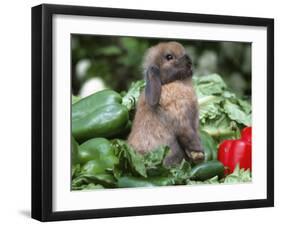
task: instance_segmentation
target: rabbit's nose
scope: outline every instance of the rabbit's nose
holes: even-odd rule
[[[189,55],[187,54],[182,55],[179,59],[179,61],[181,64],[185,64],[185,65],[190,67],[192,65],[192,61]]]
[[[186,64],[191,65],[192,65],[192,61],[189,55],[185,54],[184,56],[186,61]]]

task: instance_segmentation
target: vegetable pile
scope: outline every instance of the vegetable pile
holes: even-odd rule
[[[246,100],[239,98],[232,92],[228,89],[226,85],[220,76],[216,74],[212,74],[207,76],[199,77],[194,77],[194,86],[197,95],[200,108],[199,115],[200,119],[200,123],[201,129],[208,133],[210,135],[218,142],[219,142],[225,139],[237,139],[240,135],[240,130],[246,126],[251,126],[251,107],[250,103]]]
[[[170,150],[168,146],[162,146],[144,155],[140,154],[127,144],[125,140],[130,131],[138,98],[145,85],[143,80],[133,83],[127,92],[118,93],[108,89],[95,93],[82,99],[73,96],[72,101],[72,186],[72,190],[80,190],[110,188],[141,187],[172,185],[207,184],[246,182],[251,180],[251,136],[250,129],[244,129],[240,140],[240,130],[251,125],[251,106],[249,102],[238,97],[228,89],[226,85],[219,75],[213,74],[207,76],[194,78],[194,85],[198,98],[200,109],[200,138],[205,151],[205,162],[195,165],[184,160],[179,166],[167,167],[162,163]]]

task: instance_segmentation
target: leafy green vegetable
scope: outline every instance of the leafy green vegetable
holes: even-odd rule
[[[233,139],[237,138],[240,131],[238,126],[236,122],[235,121],[231,121],[227,115],[223,113],[221,115],[212,120],[208,120],[205,124],[201,123],[200,126],[201,130],[205,131],[217,141],[217,143],[225,139]]]
[[[127,107],[128,110],[134,110],[136,106],[137,101],[141,92],[145,86],[145,82],[144,80],[140,80],[136,82],[134,82],[132,83],[128,91],[124,96],[122,100],[122,104]]]
[[[251,113],[251,106],[249,102],[241,99],[237,99],[238,103],[244,112],[247,114]]]
[[[71,172],[72,179],[78,177],[81,171],[81,165],[79,164],[75,164],[77,165],[72,165]]]
[[[250,182],[251,180],[251,173],[249,169],[246,170],[242,168],[241,170],[239,167],[239,165],[238,164],[232,174],[226,176],[223,182],[226,183],[235,183]]]
[[[89,183],[91,184],[84,185],[82,188],[82,190],[89,190],[98,189],[102,189],[105,188],[101,185],[97,184],[97,185],[93,183]]]
[[[85,189],[86,186],[90,184],[94,184],[109,188],[111,188],[115,187],[116,182],[115,178],[112,175],[108,174],[97,174],[99,175],[86,174],[85,172],[81,171],[81,174],[73,179],[72,180],[72,185],[71,183],[72,190],[80,190]]]
[[[114,169],[114,174],[116,177],[120,177],[122,175],[126,173],[130,173],[134,175],[140,175],[144,177],[147,177],[146,169],[142,155],[138,153],[133,149],[124,141],[119,139],[115,139],[112,143],[115,154],[119,159],[119,163]]]
[[[216,176],[214,177],[204,181],[200,181],[188,180],[187,183],[188,185],[203,184],[218,184],[220,183],[219,180],[218,176]]]
[[[219,115],[223,113],[221,110],[220,103],[222,102],[222,98],[217,96],[210,95],[210,96],[201,97],[198,101],[200,106],[199,117],[201,123],[205,123],[209,119],[214,119]]]
[[[198,77],[194,77],[193,81],[195,90],[198,98],[199,108],[199,114],[200,126],[201,130],[205,131],[214,138],[216,142],[220,142],[224,139],[230,139],[237,138],[239,132],[242,127],[251,125],[251,106],[249,102],[237,97],[234,93],[229,90],[224,82],[221,77],[217,74],[211,74],[206,76]]]
[[[243,124],[247,126],[250,126],[251,124],[251,115],[250,115],[243,111],[243,110],[239,105],[235,104],[228,100],[226,100],[224,104],[224,108],[226,113],[228,114],[229,118],[241,124]]]
[[[72,190],[79,190],[84,189],[85,186],[89,184],[93,183],[97,185],[101,185],[105,187],[111,188],[116,186],[116,180],[112,174],[111,170],[106,168],[108,167],[98,160],[92,160],[83,165],[84,166],[77,165],[74,172],[72,172]]]
[[[226,89],[226,85],[221,77],[217,74],[212,74],[210,75],[204,76],[195,78],[194,81],[196,82],[196,86],[195,89],[197,94],[199,98],[210,95],[217,94],[222,94],[225,89]]]
[[[97,185],[101,185],[104,187],[134,187],[155,186],[159,186],[181,184],[186,184],[186,180],[189,178],[191,167],[189,163],[184,160],[180,165],[172,167],[166,167],[164,164],[164,159],[169,153],[170,149],[166,146],[162,146],[146,154],[142,155],[137,152],[124,141],[116,138],[112,143],[114,154],[120,161],[116,162],[112,170],[108,166],[101,161],[99,155],[92,155],[93,159],[89,161],[82,166],[78,165],[73,177],[72,184],[72,190],[81,190],[88,189],[87,185],[92,184]]]
[[[80,100],[81,98],[78,96],[76,96],[72,95],[72,104],[74,104]]]
[[[235,183],[250,182],[251,180],[251,174],[249,170],[239,169],[238,165],[233,173],[221,179],[217,176],[211,178],[204,181],[196,181],[191,179],[192,177],[191,173],[192,169],[190,163],[184,160],[180,165],[171,167],[165,167],[163,163],[165,156],[169,153],[169,149],[166,147],[160,147],[144,155],[138,153],[128,145],[125,141],[116,139],[112,141],[115,152],[119,158],[119,162],[112,171],[104,166],[100,165],[100,161],[92,160],[88,162],[83,166],[77,165],[73,168],[75,172],[72,181],[72,190],[83,190],[105,188],[114,188],[118,187],[122,188],[129,187],[148,187],[172,185],[184,185],[207,184]]]
[[[148,168],[156,168],[161,165],[163,164],[164,159],[167,155],[170,150],[168,146],[160,146],[160,147],[150,152],[149,152],[143,156],[144,158],[144,163],[147,169]]]
[[[169,171],[170,171],[170,177],[172,177],[174,181],[174,184],[178,184],[181,185],[186,184],[187,179],[190,177],[191,167],[190,163],[184,160],[183,160],[179,166],[172,167]]]
[[[143,178],[137,177],[125,176],[118,179],[117,185],[119,188],[136,187],[146,187],[163,186],[171,185],[173,184],[173,180],[167,177],[157,177]]]
[[[217,184],[222,183],[239,183],[251,181],[251,171],[237,168],[233,173],[223,178],[210,173],[208,177],[204,174],[201,179],[206,181],[195,181],[192,176],[197,166],[192,167],[190,163],[184,160],[179,165],[171,167],[165,166],[164,161],[165,157],[170,154],[170,148],[166,146],[161,146],[144,154],[141,154],[132,148],[126,141],[119,139],[114,139],[110,141],[103,138],[97,138],[94,140],[89,140],[79,146],[73,138],[72,180],[72,190],[83,190],[109,188],[138,187],[147,187],[171,185]],[[239,137],[241,128],[251,124],[251,105],[249,101],[238,97],[232,91],[228,89],[221,77],[217,73],[200,77],[194,77],[194,87],[198,96],[199,108],[200,132],[200,138],[206,154],[205,163],[205,168],[206,172],[211,171],[210,160],[217,160],[217,147],[219,142],[225,139],[233,139]],[[128,92],[123,92],[122,97],[122,104],[130,113],[130,120],[132,120],[137,101],[145,85],[145,81],[141,80],[132,84]],[[108,51],[109,54],[117,54],[119,50],[110,48],[103,52]],[[129,133],[132,121],[128,121],[126,128],[127,133]],[[75,161],[78,152],[80,161]],[[114,138],[126,137],[125,136],[114,136]],[[73,102],[78,100],[73,96]],[[222,167],[219,172],[224,172]]]
[[[188,162],[184,161],[178,166],[168,168],[164,166],[163,161],[166,155],[168,154],[169,150],[167,147],[160,147],[149,153],[145,155],[141,156],[144,163],[145,168],[146,176],[142,175],[128,175],[128,171],[123,173],[123,175],[118,178],[117,187],[141,187],[162,186],[169,185],[184,184],[189,176],[191,168]]]
[[[115,150],[118,155],[120,160],[120,164],[114,169],[115,173],[114,174],[118,181],[117,185],[120,187],[126,186],[123,184],[127,184],[131,187],[161,185],[181,184],[185,184],[186,180],[189,176],[191,168],[190,164],[184,160],[180,165],[172,167],[165,167],[164,162],[165,157],[169,154],[170,149],[166,146],[161,146],[152,151],[151,151],[146,154],[142,155],[138,153],[134,150],[125,142],[117,139],[112,142]]]

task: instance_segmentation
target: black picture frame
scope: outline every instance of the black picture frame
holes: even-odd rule
[[[274,206],[274,19],[260,18],[197,14],[126,9],[57,5],[43,4],[32,8],[32,218],[42,221],[48,221],[112,217],[157,214],[203,211],[237,209],[247,208],[268,207]],[[235,25],[259,26],[267,28],[267,198],[254,200],[217,202],[186,204],[176,204],[156,206],[150,206],[123,208],[97,209],[91,210],[79,210],[56,212],[52,210],[52,113],[53,108],[52,103],[53,94],[52,75],[52,19],[55,14],[68,15],[94,16],[101,17],[174,21]]]

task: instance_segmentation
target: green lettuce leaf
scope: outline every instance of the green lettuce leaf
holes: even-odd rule
[[[199,118],[201,122],[201,123],[205,123],[208,119],[214,119],[218,116],[222,114],[222,110],[220,105],[223,100],[222,98],[217,96],[210,95],[208,96],[204,96],[198,99],[199,104],[200,108],[199,114]]]
[[[76,96],[72,95],[72,104],[74,104],[80,100],[81,98],[78,96]]]
[[[170,150],[171,149],[167,146],[160,146],[154,150],[147,153],[143,156],[144,160],[144,165],[145,163],[146,168],[156,168],[158,166],[163,165],[164,158],[166,157]]]
[[[224,104],[224,109],[225,111],[228,115],[230,119],[244,125],[249,126],[251,125],[251,115],[247,114],[247,112],[243,111],[243,109],[238,105],[228,100],[226,100]]]
[[[204,76],[203,76],[193,80],[195,84],[195,89],[199,98],[203,96],[217,94],[222,94],[225,89],[226,89],[226,85],[221,77],[217,74],[212,74]]]
[[[237,99],[238,103],[242,109],[246,114],[250,114],[251,112],[251,106],[249,102],[241,99]]]
[[[117,185],[120,187],[124,187],[127,182],[129,187],[143,186],[161,185],[180,184],[184,184],[190,174],[191,167],[189,163],[183,160],[181,164],[176,166],[170,167],[165,166],[164,161],[165,157],[169,154],[170,150],[167,146],[161,146],[143,155],[142,155],[137,152],[124,141],[116,139],[112,141],[116,153],[119,157],[119,163],[114,170],[114,174],[118,181]]]
[[[216,176],[214,177],[204,181],[197,181],[191,180],[187,180],[187,184],[190,185],[196,185],[201,184],[199,185],[204,184],[219,184],[220,182],[218,176]]]
[[[141,93],[145,86],[145,82],[144,80],[140,80],[136,82],[134,82],[132,83],[127,93],[123,96],[122,100],[122,104],[127,107],[128,110],[130,111],[135,109],[136,108],[136,104]]]
[[[195,90],[198,98],[199,108],[199,112],[200,128],[214,138],[216,141],[218,143],[225,139],[231,139],[238,138],[240,134],[240,131],[243,127],[251,125],[251,105],[249,102],[238,97],[232,92],[228,89],[222,78],[217,74],[208,75],[199,77],[194,77],[193,81]]]
[[[251,173],[249,169],[245,170],[246,169],[240,169],[238,164],[235,168],[235,169],[232,174],[229,175],[224,178],[223,183],[240,183],[251,182]]]
[[[119,188],[138,187],[150,187],[161,186],[165,186],[174,184],[174,182],[171,178],[165,177],[152,177],[146,178],[127,176],[125,176],[118,179],[117,185]]]
[[[89,174],[82,172],[81,173],[81,174],[73,179],[72,178],[72,182],[71,186],[72,190],[81,190],[85,188],[85,186],[86,186],[92,183],[98,185],[100,185],[104,187],[111,188],[116,187],[116,179],[110,173],[96,174],[98,175]]]
[[[82,187],[82,190],[88,190],[99,189],[103,189],[104,187],[103,186],[98,184],[97,184],[92,183],[88,184]]]
[[[218,142],[225,139],[234,139],[238,137],[239,135],[239,128],[236,122],[231,120],[225,113],[222,113],[222,114],[213,119],[208,119],[205,123],[201,123],[200,126],[201,130],[205,131],[206,132],[211,136]]]
[[[147,177],[146,169],[144,160],[142,155],[137,152],[132,148],[124,141],[119,139],[116,139],[112,141],[112,142],[115,154],[119,159],[119,164],[115,167],[114,172],[115,177],[119,177],[124,174],[130,172],[131,174],[135,174],[140,175],[144,177]]]
[[[184,160],[183,160],[179,166],[170,167],[169,172],[170,170],[169,177],[173,179],[175,185],[176,184],[181,185],[186,184],[186,182],[190,176],[191,168],[191,164],[188,162]]]

